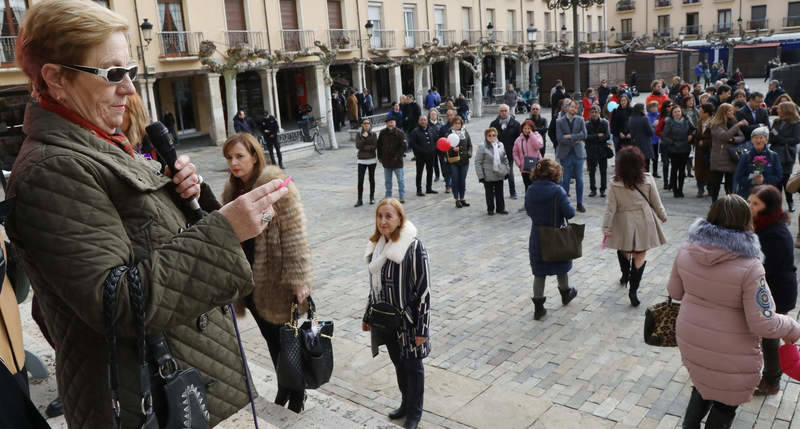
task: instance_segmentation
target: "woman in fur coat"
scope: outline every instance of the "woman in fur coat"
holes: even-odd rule
[[[249,309],[266,341],[273,363],[277,365],[280,349],[279,329],[285,323],[290,321],[292,303],[300,303],[299,312],[308,312],[306,298],[310,295],[312,276],[310,248],[308,242],[303,208],[297,188],[290,182],[288,186],[289,193],[274,205],[275,214],[267,228],[259,236],[241,243],[252,269],[255,289],[252,294],[235,303],[238,315],[242,316],[245,308]],[[250,134],[238,133],[228,139],[223,146],[223,152],[228,164],[230,175],[221,198],[226,203],[256,187],[275,179],[286,180],[284,172],[276,166],[267,164],[262,148]],[[304,391],[292,391],[279,385],[275,403],[284,407],[288,403],[288,409],[298,413],[303,409],[305,398]]]
[[[430,273],[427,253],[417,236],[417,229],[406,217],[403,206],[397,199],[387,198],[379,203],[376,214],[376,228],[367,245],[365,255],[371,287],[366,310],[362,323],[362,330],[370,331],[373,357],[377,355],[379,346],[385,344],[396,371],[397,379],[402,398],[400,407],[387,415],[392,419],[406,418],[404,429],[417,429],[423,410],[424,372],[422,361],[430,352],[429,330],[430,326]]]

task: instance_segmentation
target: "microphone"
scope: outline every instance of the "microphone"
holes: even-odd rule
[[[145,128],[147,134],[153,146],[161,157],[165,160],[167,166],[173,171],[177,159],[177,155],[174,144],[171,138],[169,131],[165,125],[159,121],[155,121]],[[205,214],[201,208],[196,198],[193,196],[187,199],[184,199],[195,221],[202,219]]]

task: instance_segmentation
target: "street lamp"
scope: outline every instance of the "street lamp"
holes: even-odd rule
[[[374,32],[374,26],[371,20],[368,20],[364,26],[368,37],[369,45],[370,49],[372,47],[371,40],[373,36]]]
[[[494,27],[492,23],[490,22],[489,22],[486,28],[487,28],[487,33],[489,40],[493,42],[495,34],[494,33]]]
[[[610,36],[614,36],[615,38],[615,34],[616,30],[614,26],[612,25],[609,31],[610,34],[607,34],[606,37],[606,45],[608,41]]]
[[[529,89],[533,98],[534,102],[538,102],[538,90],[536,82],[538,67],[538,59],[535,53],[535,45],[537,38],[537,28],[532,24],[527,27],[527,39],[530,44],[531,63],[532,73],[529,84]]]
[[[147,18],[144,18],[142,23],[140,26],[143,38],[146,43],[145,47],[149,47],[152,40],[152,36],[153,24],[149,22]]]
[[[565,24],[562,24],[561,29],[561,40],[566,41],[567,33],[567,28]]]
[[[678,74],[682,81],[683,75],[683,43],[685,35],[684,31],[682,28],[681,30],[678,37],[680,45],[679,56],[679,72]]]

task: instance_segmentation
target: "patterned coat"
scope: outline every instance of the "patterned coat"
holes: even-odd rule
[[[405,359],[421,359],[427,357],[431,351],[430,338],[430,273],[428,255],[421,242],[416,238],[417,230],[410,221],[406,221],[398,240],[387,244],[384,251],[387,259],[381,271],[381,290],[378,296],[370,289],[367,306],[363,319],[368,324],[369,305],[375,302],[386,302],[405,312],[401,327],[397,333],[397,340],[401,347],[401,356]],[[371,337],[373,357],[378,354],[378,348],[382,343],[376,332],[372,330]],[[375,245],[370,241],[367,245],[365,256],[368,265],[371,260]],[[418,336],[427,338],[421,346],[417,347],[414,340]],[[416,301],[408,300],[413,294],[418,297]],[[370,273],[370,285],[372,280]]]
[[[289,182],[289,193],[274,204],[275,215],[266,229],[255,238],[253,272],[254,288],[252,297],[259,314],[265,320],[273,324],[282,324],[288,322],[291,316],[290,309],[295,297],[294,291],[296,287],[307,286],[310,294],[312,278],[311,255],[307,237],[305,216],[299,193],[294,183]],[[279,167],[267,164],[254,184],[253,189],[276,179],[286,180],[286,175]],[[221,196],[225,204],[234,199],[235,185],[228,181]],[[236,300],[235,305],[237,312],[242,314],[246,307],[241,300]],[[302,314],[308,311],[306,302],[298,308]]]

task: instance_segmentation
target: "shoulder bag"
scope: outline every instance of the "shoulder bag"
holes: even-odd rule
[[[634,185],[634,187],[646,201],[652,210],[655,212],[655,209],[649,199],[645,195],[638,187],[639,186]]]
[[[521,145],[522,149],[524,158],[522,172],[532,172],[539,160],[539,158],[535,157],[531,157],[527,156],[525,149],[526,143],[524,140]]]
[[[736,145],[732,144],[727,144],[726,148],[729,156],[732,161],[738,163],[741,158],[747,151],[747,147],[745,143]]]
[[[563,227],[557,224],[558,217],[557,196],[554,196],[552,203],[553,207],[552,218],[552,226],[538,226],[540,249],[542,260],[546,262],[564,262],[582,257],[582,241],[584,237],[585,224],[571,224],[565,219],[566,225]]]
[[[332,344],[334,325],[333,321],[321,321],[317,320],[315,304],[309,295],[308,299],[309,307],[307,320],[298,325],[299,315],[297,304],[293,302],[291,312],[291,320],[280,328],[280,353],[276,367],[276,371],[279,385],[295,391],[318,388],[329,381],[332,374],[334,363]]]
[[[676,323],[680,308],[680,303],[674,303],[670,297],[664,302],[653,305],[647,309],[645,313],[644,330],[644,339],[645,343],[652,346],[665,347],[673,347],[677,346],[676,335]]]

